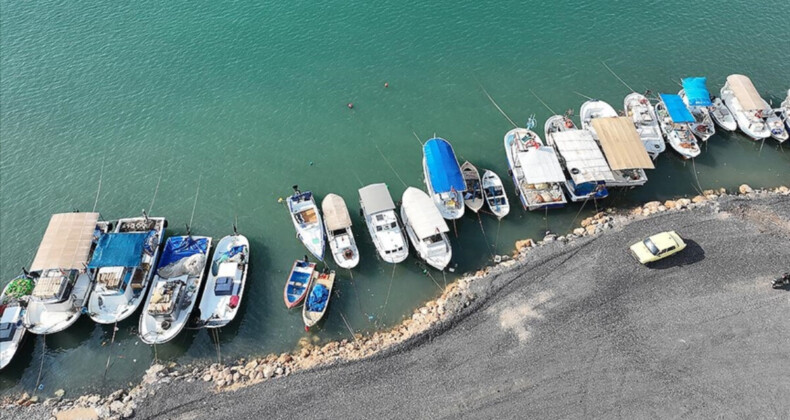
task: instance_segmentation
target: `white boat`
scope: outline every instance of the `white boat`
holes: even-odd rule
[[[695,137],[688,126],[689,122],[693,122],[694,118],[687,109],[678,95],[661,94],[661,101],[656,105],[656,109],[661,127],[671,147],[685,159],[697,157],[701,151],[698,145]]]
[[[466,187],[466,192],[464,198],[464,203],[469,209],[477,213],[483,206],[485,204],[480,175],[476,167],[468,161],[465,161],[461,166],[461,170]]]
[[[304,245],[318,260],[323,261],[324,255],[325,235],[322,218],[321,218],[316,204],[313,195],[310,191],[302,192],[298,190],[298,186],[293,186],[294,194],[287,198],[288,209],[297,234],[297,237]]]
[[[359,253],[351,227],[351,218],[344,200],[339,195],[333,194],[328,194],[322,201],[322,209],[324,217],[324,224],[326,228],[327,240],[334,260],[340,267],[350,269],[356,267],[359,262]]]
[[[560,163],[565,171],[566,180],[564,185],[572,202],[602,199],[608,197],[608,191],[606,187],[606,181],[614,181],[614,176],[608,165],[606,160],[592,135],[589,131],[576,129],[575,127],[568,129],[565,124],[560,125],[558,130],[558,124],[546,124],[546,134],[547,144],[555,149],[559,157]],[[549,119],[555,119],[564,117],[556,115]]]
[[[138,217],[118,220],[113,233],[108,233],[100,237],[92,258],[88,266],[94,276],[94,286],[88,302],[88,313],[92,320],[100,324],[112,324],[126,319],[135,312],[145,298],[146,292],[154,273],[162,242],[165,228],[167,223],[164,217]]]
[[[785,126],[783,113],[781,109],[770,109],[766,117],[766,124],[771,132],[771,137],[781,143],[787,141],[789,136]]]
[[[788,130],[790,130],[790,88],[787,93],[786,99],[781,103],[781,107],[782,117],[785,123]]]
[[[442,216],[446,219],[451,220],[458,219],[463,216],[465,207],[464,202],[464,194],[466,187],[462,174],[452,147],[448,141],[440,138],[431,138],[423,146],[423,158],[424,180],[429,193]]]
[[[419,257],[431,266],[439,270],[444,270],[451,260],[452,250],[447,233],[449,229],[444,219],[439,211],[435,206],[432,199],[424,192],[414,187],[408,187],[402,196],[401,217],[405,225],[410,240],[417,251]]]
[[[23,275],[14,279],[5,286],[0,296],[0,371],[9,364],[16,353],[25,335],[26,329],[23,322],[25,307],[34,287],[34,283],[32,279]]]
[[[654,160],[666,149],[665,142],[653,106],[645,96],[637,92],[633,92],[624,98],[624,108],[626,115],[631,118],[649,156]]]
[[[35,278],[36,285],[31,295],[24,317],[24,324],[31,333],[42,335],[51,334],[61,331],[74,324],[82,313],[83,308],[86,304],[92,288],[93,276],[85,267],[91,256],[99,236],[110,228],[108,223],[98,221],[99,213],[65,213],[53,215],[48,226],[30,270],[31,275]]]
[[[508,214],[510,210],[509,201],[502,182],[499,176],[491,170],[486,170],[483,175],[482,180],[482,186],[486,203],[494,215],[500,220]]]
[[[720,95],[727,107],[734,116],[739,128],[748,136],[754,140],[759,140],[767,138],[771,135],[770,130],[763,119],[766,112],[766,103],[759,94],[749,78],[742,75],[734,74],[727,77],[727,81],[720,91]]]
[[[204,236],[177,236],[167,238],[152,285],[148,293],[143,312],[139,320],[139,337],[145,344],[163,344],[173,339],[186,325],[195,306],[202,284],[212,239]]]
[[[720,127],[728,131],[735,131],[738,127],[736,120],[730,111],[720,97],[713,97],[710,114],[716,124]]]
[[[213,254],[203,293],[198,306],[199,312],[198,325],[207,328],[220,328],[233,321],[239,311],[247,280],[250,254],[250,247],[248,239],[234,230],[234,234],[226,236],[218,241]]]
[[[394,204],[386,184],[379,183],[369,185],[359,189],[361,212],[365,220],[371,238],[378,252],[379,257],[387,263],[398,263],[404,261],[408,256],[409,248],[405,232],[396,214]]]
[[[531,130],[531,126],[534,126],[534,119],[530,118],[529,128],[516,128],[507,132],[504,137],[504,145],[510,174],[516,187],[516,193],[524,209],[531,210],[562,207],[567,203],[561,186],[566,181],[554,149],[544,145],[538,134]]]
[[[710,108],[712,105],[711,96],[706,86],[706,77],[691,77],[689,78],[682,78],[681,83],[683,88],[678,94],[694,118],[694,122],[689,124],[693,134],[701,141],[707,141],[715,132],[715,125],[710,113]]]
[[[619,117],[613,107],[604,101],[596,100],[589,100],[582,104],[580,110],[581,128],[590,132],[601,147],[614,177],[614,181],[605,182],[610,187],[634,187],[643,185],[648,181],[644,169],[653,169],[654,166],[631,119],[626,117]],[[603,126],[606,131],[599,134],[597,125]],[[637,148],[634,140],[638,141],[639,148]]]
[[[305,326],[305,330],[307,331],[323,318],[327,310],[332,293],[333,287],[335,280],[335,271],[325,271],[314,277],[310,283],[308,293],[303,306],[302,315]]]

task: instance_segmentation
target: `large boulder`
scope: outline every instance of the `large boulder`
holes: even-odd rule
[[[753,192],[754,190],[747,184],[743,184],[739,186],[739,193],[742,194],[748,194]]]

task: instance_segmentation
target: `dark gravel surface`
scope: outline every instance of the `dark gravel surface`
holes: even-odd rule
[[[142,403],[137,418],[197,419],[298,418],[665,418],[790,418],[790,291],[770,289],[769,280],[790,269],[790,197],[773,196],[759,199],[727,198],[715,205],[691,211],[664,213],[616,228],[594,238],[543,247],[532,251],[523,265],[508,272],[471,283],[478,298],[463,314],[426,334],[371,359],[296,374],[232,392],[214,393],[207,384],[178,382]],[[676,229],[690,244],[684,252],[649,268],[638,265],[626,251],[630,244],[657,231]]]

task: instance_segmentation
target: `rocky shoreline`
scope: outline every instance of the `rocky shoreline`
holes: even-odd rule
[[[67,392],[58,389],[52,397],[43,400],[37,396],[22,395],[15,398],[5,398],[1,403],[0,419],[7,414],[14,418],[113,418],[117,419],[133,417],[138,405],[164,385],[176,381],[196,382],[201,381],[211,385],[216,392],[233,390],[301,371],[323,368],[345,362],[378,356],[396,348],[411,339],[417,339],[438,325],[447,325],[477,298],[469,285],[477,279],[509,270],[523,260],[532,249],[553,242],[566,243],[622,226],[630,221],[644,218],[656,213],[687,210],[705,206],[717,208],[719,199],[732,196],[755,198],[773,194],[790,195],[790,188],[782,186],[776,188],[755,190],[744,184],[731,194],[724,189],[707,190],[692,198],[681,198],[662,202],[652,201],[629,210],[608,209],[582,220],[579,227],[564,236],[550,233],[540,240],[527,239],[517,242],[513,256],[499,256],[497,264],[464,276],[446,288],[442,295],[417,309],[410,318],[390,329],[366,335],[356,334],[353,338],[332,342],[319,346],[306,342],[301,343],[298,351],[250,359],[241,359],[226,365],[182,366],[172,363],[167,365],[157,364],[150,367],[139,384],[131,389],[116,391],[106,396],[96,395],[85,395],[75,399],[64,398]]]

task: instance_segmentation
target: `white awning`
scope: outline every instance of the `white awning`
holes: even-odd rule
[[[614,181],[614,177],[608,165],[606,160],[591,133],[585,130],[569,130],[551,134],[553,142],[564,160],[568,171],[576,184],[599,181]]]
[[[359,189],[360,199],[367,213],[372,214],[388,210],[394,210],[395,206],[390,195],[387,185],[383,183],[376,184],[372,184]]]
[[[99,217],[99,213],[63,213],[53,215],[50,221],[33,262],[30,271],[34,272],[49,269],[61,269],[65,270],[82,269],[89,259],[94,231]]]
[[[328,194],[322,201],[322,210],[324,215],[324,219],[328,230],[331,231],[346,229],[352,225],[349,213],[344,200],[339,195],[333,194]]]
[[[518,153],[518,159],[524,173],[527,183],[532,184],[564,182],[565,178],[554,149],[547,146],[541,146],[540,148]]]
[[[424,239],[441,232],[448,232],[449,228],[431,198],[423,191],[413,187],[407,188],[402,197],[402,208],[406,215],[409,224],[420,239]]]

